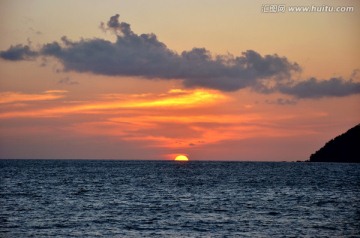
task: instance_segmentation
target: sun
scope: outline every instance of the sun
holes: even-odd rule
[[[188,157],[185,155],[178,155],[177,157],[176,155],[175,161],[189,161]]]

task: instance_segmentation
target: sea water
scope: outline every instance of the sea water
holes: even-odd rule
[[[0,237],[48,237],[52,236],[65,237],[360,237],[360,164],[308,163],[214,162],[135,161],[45,160],[0,160]]]

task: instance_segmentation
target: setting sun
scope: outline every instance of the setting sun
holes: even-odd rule
[[[177,157],[176,155],[175,161],[189,161],[188,157],[185,155],[178,155]]]

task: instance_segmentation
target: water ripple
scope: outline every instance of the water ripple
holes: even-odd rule
[[[360,237],[360,166],[344,164],[275,163],[193,162],[182,164],[172,162],[148,161],[93,161],[1,160],[0,165],[0,236],[9,237],[159,237],[330,237]]]

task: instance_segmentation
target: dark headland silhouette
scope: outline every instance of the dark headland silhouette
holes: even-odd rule
[[[340,135],[326,143],[323,147],[310,156],[310,162],[332,162],[355,163],[360,163],[360,123],[343,134]]]

